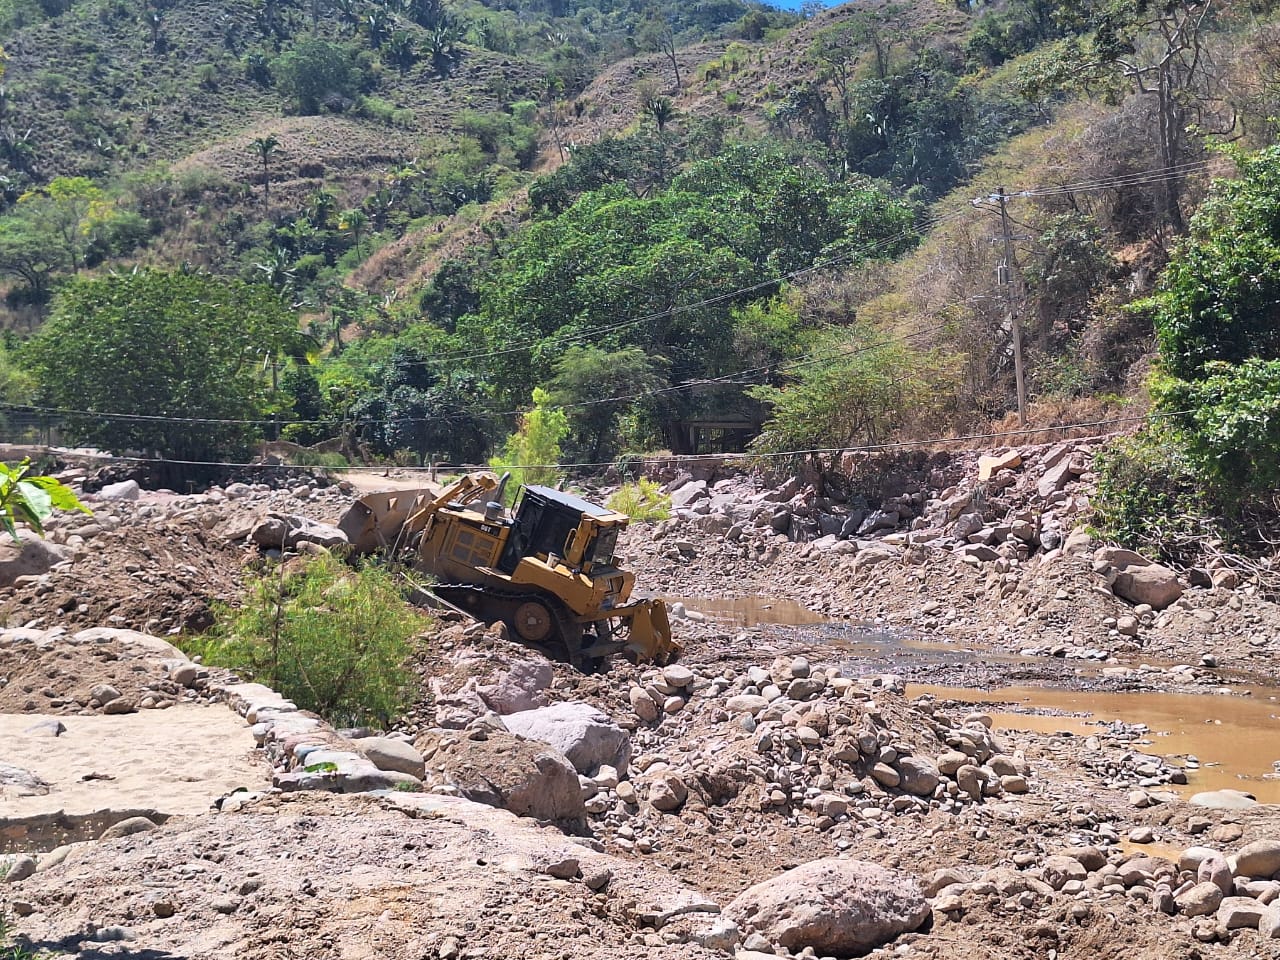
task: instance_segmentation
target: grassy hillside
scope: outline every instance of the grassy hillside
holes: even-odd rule
[[[66,278],[136,264],[185,265],[268,285],[298,312],[306,341],[291,345],[269,407],[300,443],[340,437],[349,452],[413,458],[512,449],[503,438],[522,422],[561,423],[563,457],[596,461],[655,447],[687,448],[691,423],[764,430],[756,450],[779,452],[980,430],[1014,415],[1013,315],[1023,335],[1032,422],[1141,410],[1155,344],[1150,313],[1130,306],[1151,291],[1215,175],[1233,170],[1213,142],[1253,149],[1269,142],[1280,100],[1273,5],[1016,0],[979,4],[868,0],[797,19],[730,2],[676,6],[468,3],[253,5],[211,8],[179,0],[162,10],[88,1],[16,30],[10,48],[5,134],[22,129],[31,149],[8,148],[9,208],[0,215],[0,268],[10,275],[9,325],[37,327]],[[1009,188],[1010,259],[1006,270],[995,191]],[[16,379],[9,395],[31,395],[30,380]],[[35,245],[44,274],[22,258]]]

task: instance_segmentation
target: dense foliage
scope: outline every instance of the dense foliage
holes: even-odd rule
[[[328,555],[281,563],[252,578],[240,606],[221,605],[215,610],[216,624],[209,637],[190,642],[189,650],[203,654],[206,663],[229,667],[272,687],[304,709],[314,711],[338,726],[389,726],[409,704],[410,690],[406,664],[413,650],[413,639],[427,627],[426,617],[404,601],[399,586],[389,571],[371,565],[354,570]]]
[[[40,380],[42,403],[67,410],[64,427],[70,439],[119,451],[134,450],[174,459],[217,460],[236,452],[256,433],[253,423],[268,413],[272,389],[271,369],[297,325],[293,315],[270,288],[196,274],[143,270],[130,274],[72,281],[58,293],[51,317],[27,350]],[[94,412],[113,414],[105,419]]]
[[[1161,336],[1165,409],[1192,404],[1212,419],[1179,419],[1188,465],[1223,493],[1245,481],[1211,462],[1268,413],[1268,367],[1274,356],[1273,158],[1244,159],[1240,183],[1214,193],[1146,312],[1122,309],[1157,274],[1199,197],[1191,163],[1206,156],[1202,135],[1231,127],[1256,145],[1265,118],[1280,114],[1280,29],[1269,1],[1248,4],[1248,15],[1192,0],[1015,0],[950,4],[915,0],[786,14],[742,0],[679,4],[630,0],[380,0],[219,0],[217,17],[188,0],[0,0],[9,57],[0,98],[0,268],[7,335],[0,351],[0,397],[118,415],[187,418],[189,422],[69,416],[68,437],[196,460],[229,458],[260,437],[326,444],[324,456],[425,461],[600,463],[663,447],[678,453],[758,432],[757,450],[775,452],[928,435],[1006,414],[1014,402],[1008,307],[1021,312],[1032,401],[1084,403],[1133,390],[1155,319]],[[1014,262],[999,269],[990,190],[1049,184],[1014,196]],[[92,385],[81,373],[93,361],[114,372],[119,355],[141,358],[128,375]],[[185,283],[217,285],[208,295],[182,292]],[[67,350],[75,359],[69,377],[54,362]],[[253,421],[189,429],[193,420]],[[132,272],[138,262],[182,269]],[[29,349],[20,341],[49,320]]]
[[[1102,516],[1111,533],[1148,542],[1152,528],[1171,527],[1185,539],[1185,518],[1194,513],[1189,504],[1220,518],[1225,536],[1247,543],[1277,524],[1275,492],[1280,485],[1280,267],[1280,148],[1272,147],[1253,155],[1239,157],[1240,179],[1221,182],[1192,221],[1190,234],[1174,255],[1157,292],[1145,305],[1154,315],[1163,373],[1153,383],[1158,415],[1168,419],[1147,438],[1115,453],[1102,500]],[[1156,538],[1166,553],[1178,550],[1179,536]],[[1138,534],[1143,521],[1149,533]]]

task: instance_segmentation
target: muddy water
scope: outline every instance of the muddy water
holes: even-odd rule
[[[1079,683],[1080,677],[1059,661],[996,653],[950,643],[917,638],[863,624],[833,623],[829,617],[790,600],[763,597],[711,598],[668,598],[714,620],[740,627],[759,627],[766,632],[756,638],[774,653],[822,653],[835,656],[844,675],[857,676],[872,672],[894,672],[909,680],[961,684],[953,687],[908,682],[908,696],[927,694],[974,704],[1010,705],[1008,709],[992,713],[999,728],[1047,733],[1067,732],[1086,737],[1111,721],[1148,725],[1150,743],[1134,743],[1134,749],[1178,759],[1190,756],[1199,759],[1199,769],[1188,769],[1188,785],[1179,789],[1186,794],[1217,789],[1245,790],[1267,803],[1280,803],[1280,781],[1271,763],[1280,759],[1280,689],[1254,688],[1249,696],[1222,696],[1141,692],[1078,691],[1047,686],[995,686],[1000,683]],[[989,691],[968,685],[992,685]]]
[[[1249,697],[1154,693],[1079,692],[1042,688],[1009,688],[984,691],[913,684],[908,687],[909,696],[928,695],[970,703],[1008,705],[1013,709],[992,713],[998,728],[1046,733],[1067,732],[1085,736],[1098,732],[1101,723],[1116,720],[1150,727],[1150,744],[1135,744],[1136,750],[1173,757],[1195,756],[1201,763],[1199,770],[1188,770],[1189,785],[1178,789],[1184,793],[1223,789],[1245,790],[1265,803],[1280,803],[1280,779],[1263,778],[1276,773],[1271,762],[1280,759],[1280,689],[1254,689]],[[1052,716],[1025,713],[1021,710],[1066,712],[1078,716]]]
[[[710,619],[725,621],[739,627],[749,627],[761,625],[779,625],[794,626],[813,625],[828,622],[831,616],[815,612],[794,601],[759,597],[717,598],[682,598],[674,597],[665,599],[668,605],[675,602],[683,603],[687,610],[701,613]]]

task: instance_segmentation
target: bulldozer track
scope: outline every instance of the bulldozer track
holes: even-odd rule
[[[555,622],[554,635],[563,648],[563,655],[574,668],[587,669],[598,666],[599,656],[584,656],[582,624],[576,622],[558,598],[544,592],[503,590],[463,583],[436,583],[426,589],[480,621],[489,622],[503,621],[514,629],[513,616],[515,609],[522,603],[533,601],[543,604],[551,614]],[[490,618],[480,614],[487,609],[489,613],[498,612],[498,616]]]

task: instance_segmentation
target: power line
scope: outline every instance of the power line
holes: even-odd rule
[[[590,340],[616,331],[716,305],[857,259],[869,259],[876,253],[889,248],[924,230],[928,230],[957,217],[958,212],[941,216],[932,217],[872,243],[867,247],[823,260],[806,267],[692,303],[675,306],[662,311],[557,336],[538,337],[508,342],[502,349],[468,354],[449,354],[418,361],[407,361],[404,366],[435,366],[504,356],[537,347]],[[345,362],[341,356],[319,358],[314,365]]]
[[[958,435],[925,439],[769,452],[733,453],[680,456],[623,458],[632,463],[653,464],[675,461],[742,460],[746,461],[790,458],[823,454],[870,453],[898,449],[916,449],[954,443],[1001,440],[1052,431],[1063,431],[1172,418],[1193,414],[1195,410],[1182,410],[1051,425],[1033,426],[1011,431]],[[205,461],[77,453],[46,447],[46,451],[86,459],[123,463],[157,463],[175,466],[197,466],[248,469],[275,470],[292,465],[245,462]],[[522,469],[558,469],[614,466],[617,461],[545,464],[516,464],[511,466]],[[335,473],[383,470],[387,467],[347,466],[316,468]],[[398,467],[405,472],[428,472],[439,467]]]

